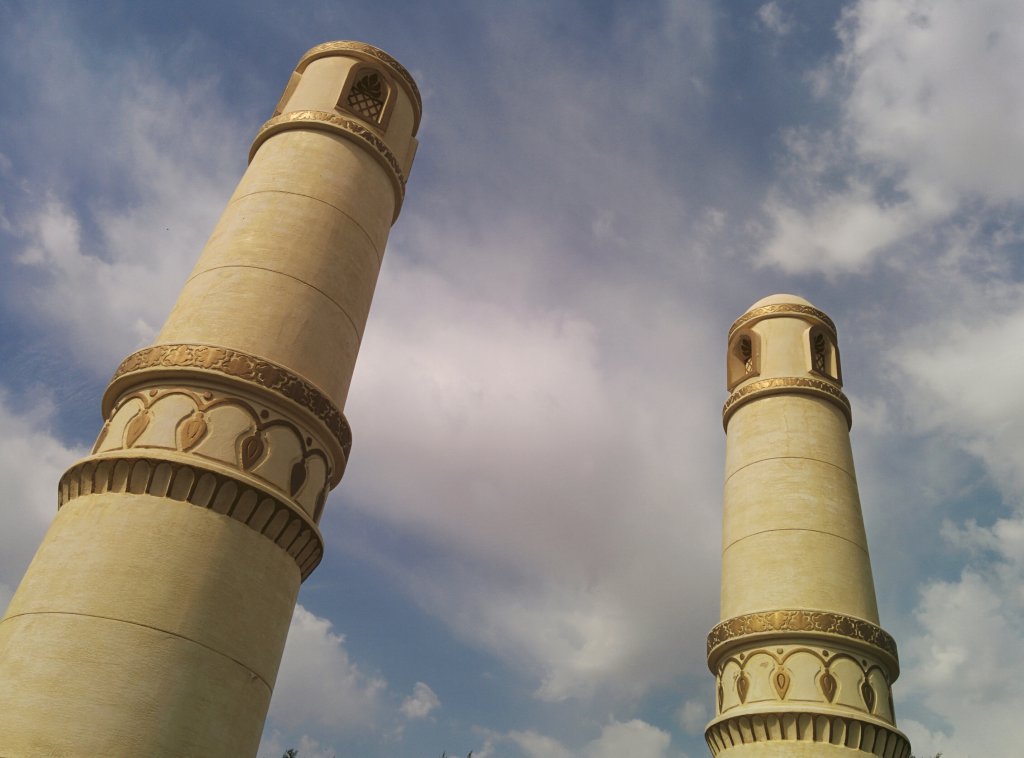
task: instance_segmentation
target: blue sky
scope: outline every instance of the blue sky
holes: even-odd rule
[[[704,663],[704,635],[717,620],[725,334],[732,320],[763,295],[789,291],[810,299],[837,321],[854,421],[852,436],[883,625],[899,642],[904,673],[895,688],[898,719],[919,755],[998,756],[1020,752],[1011,727],[1024,707],[1024,405],[1020,329],[1024,324],[1024,6],[1012,0],[955,0],[534,2],[381,2],[6,3],[0,12],[0,334],[6,356],[0,368],[0,473],[9,488],[0,540],[0,605],[14,589],[53,513],[56,479],[91,443],[100,423],[99,395],[120,358],[152,340],[244,167],[249,144],[304,50],[329,39],[359,39],[390,51],[413,73],[425,97],[419,153],[389,246],[346,410],[356,438],[352,461],[322,520],[328,555],[300,594],[260,756],[273,758],[294,745],[303,757],[466,755],[515,758],[700,757],[713,688]]]

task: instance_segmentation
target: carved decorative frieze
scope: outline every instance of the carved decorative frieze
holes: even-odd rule
[[[826,328],[831,334],[833,341],[837,341],[837,332],[835,324],[827,314],[811,306],[795,303],[780,303],[767,305],[752,309],[736,320],[730,328],[728,338],[730,342],[734,333],[740,329],[767,318],[790,316],[797,316],[817,322]]]
[[[879,627],[864,620],[836,613],[810,610],[777,610],[743,615],[725,620],[713,628],[707,638],[707,653],[710,666],[714,662],[716,652],[722,645],[744,637],[769,633],[783,633],[787,635],[830,635],[872,646],[879,649],[893,659],[898,660],[896,643],[892,636]]]
[[[92,451],[94,455],[129,449],[170,450],[185,453],[237,469],[258,478],[292,500],[317,522],[333,478],[328,454],[314,443],[313,436],[288,419],[281,417],[264,406],[227,393],[186,386],[150,387],[123,395],[102,429]]]
[[[186,503],[211,510],[233,519],[256,531],[286,552],[295,560],[303,580],[311,574],[321,560],[323,549],[322,539],[316,525],[303,513],[285,500],[266,490],[238,480],[222,472],[197,465],[148,457],[114,458],[85,459],[71,467],[59,481],[58,508],[79,497],[105,493],[127,493],[153,496]]]
[[[286,368],[237,350],[205,345],[181,344],[164,344],[145,348],[127,357],[116,370],[104,399],[104,413],[109,417],[114,403],[123,391],[123,378],[138,373],[168,368],[195,369],[250,383],[301,406],[322,423],[337,441],[346,459],[351,449],[351,431],[342,413],[320,390]],[[338,469],[334,474],[336,483],[342,472]],[[344,467],[344,461],[338,461],[339,466]]]
[[[803,377],[775,377],[756,381],[741,387],[731,394],[723,406],[723,425],[727,426],[729,420],[734,412],[743,404],[757,398],[769,395],[787,393],[807,394],[827,400],[840,408],[847,420],[848,426],[852,424],[852,412],[849,400],[838,386],[827,381]]]
[[[716,716],[728,715],[732,712],[764,712],[776,708],[790,709],[796,703],[813,708],[831,708],[831,712],[846,711],[852,716],[869,717],[891,725],[895,725],[895,716],[892,710],[890,681],[877,656],[868,654],[851,646],[837,644],[824,648],[790,641],[781,643],[773,640],[730,652],[716,661],[717,703]]]
[[[324,111],[300,110],[288,112],[272,118],[264,123],[254,139],[249,155],[250,162],[264,141],[273,135],[291,129],[300,128],[324,130],[342,136],[355,142],[366,149],[387,172],[395,190],[395,208],[393,216],[397,220],[405,193],[406,178],[398,161],[386,143],[371,129],[355,120]]]
[[[884,758],[910,758],[910,745],[905,736],[893,728],[848,716],[809,712],[771,712],[759,714],[741,715],[714,722],[706,729],[705,738],[714,757],[728,748],[764,742],[799,742],[829,744],[849,748]]]

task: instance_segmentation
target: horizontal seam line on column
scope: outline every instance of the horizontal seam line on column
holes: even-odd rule
[[[230,202],[228,206],[229,207],[244,198],[260,194],[272,193],[283,194],[287,194],[306,198],[325,205],[335,210],[340,214],[351,221],[360,231],[364,236],[374,251],[379,263],[382,261],[383,253],[377,250],[372,238],[359,221],[352,216],[336,206],[320,198],[302,193],[285,190],[274,189],[270,190],[259,190],[247,193]]]
[[[290,278],[314,290],[322,295],[338,308],[345,316],[350,323],[357,337],[357,340],[361,342],[361,335],[357,326],[352,317],[343,306],[322,290],[310,283],[290,274],[266,267],[249,264],[224,264],[204,269],[188,278],[185,285],[205,274],[217,270],[231,268],[246,268],[260,270]]]
[[[171,636],[194,644],[229,660],[235,663],[248,671],[265,685],[270,693],[274,690],[261,675],[245,664],[231,656],[215,649],[203,643],[168,630],[133,621],[86,613],[63,611],[30,611],[5,617],[0,624],[16,618],[37,615],[51,615],[74,616],[86,618],[93,618],[140,627]]]
[[[808,528],[779,528],[777,529],[767,529],[752,533],[739,538],[730,543],[723,548],[723,553],[732,547],[742,541],[752,537],[773,532],[790,532],[794,531],[805,532],[810,532],[827,535],[850,543],[868,555],[867,548],[850,539],[834,533],[823,530]]]
[[[753,461],[738,468],[726,477],[725,482],[727,482],[738,473],[751,466],[768,461],[781,460],[803,460],[810,461],[833,467],[845,474],[856,482],[855,476],[845,469],[838,465],[828,461],[816,458],[804,456],[771,456]]]

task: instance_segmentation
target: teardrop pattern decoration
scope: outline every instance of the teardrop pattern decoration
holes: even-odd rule
[[[242,441],[240,450],[241,456],[241,465],[244,470],[249,470],[259,461],[264,454],[266,447],[261,434],[257,431],[247,437]]]
[[[823,694],[829,703],[833,702],[838,689],[835,677],[826,669],[820,676],[819,681]]]
[[[723,707],[724,697],[724,690],[722,686],[721,681],[719,681],[717,689],[717,696],[718,712],[721,713]]]
[[[736,687],[740,702],[744,703],[749,690],[749,678],[745,672],[739,674],[736,680]]]
[[[304,460],[299,460],[294,466],[291,473],[290,484],[290,495],[295,496],[306,480],[307,476],[307,472]]]
[[[178,444],[179,450],[186,451],[192,448],[204,437],[208,430],[208,426],[203,412],[196,410],[183,421],[179,425],[177,430]]]
[[[785,699],[787,693],[789,689],[791,681],[789,673],[784,669],[779,668],[775,671],[772,677],[772,682],[775,689],[781,699]]]
[[[874,690],[871,686],[867,679],[863,679],[861,686],[861,693],[869,714],[874,712],[875,699],[876,699]]]
[[[127,424],[125,430],[125,447],[132,447],[149,425],[152,418],[152,412],[144,408],[138,411]]]

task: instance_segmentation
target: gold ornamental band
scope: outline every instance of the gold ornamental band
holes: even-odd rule
[[[810,319],[822,325],[829,331],[834,342],[838,342],[836,326],[830,317],[823,312],[811,306],[795,303],[780,303],[767,305],[752,309],[736,320],[730,328],[728,338],[731,342],[733,334],[740,329],[767,318],[791,316],[797,316]]]
[[[296,72],[302,74],[311,61],[337,54],[347,54],[368,61],[380,63],[389,68],[402,85],[415,105],[413,135],[418,131],[422,108],[422,99],[414,79],[401,63],[384,51],[372,45],[356,41],[332,41],[315,46],[304,54],[296,67]]]
[[[846,418],[848,427],[852,426],[852,412],[849,400],[834,383],[806,377],[774,377],[746,384],[732,393],[723,406],[723,427],[727,429],[729,420],[734,412],[742,405],[751,400],[768,395],[788,393],[806,394],[828,400],[841,409]]]
[[[104,417],[108,417],[118,398],[123,392],[129,376],[142,372],[166,369],[196,369],[247,382],[298,405],[307,411],[325,427],[339,446],[342,458],[333,469],[339,479],[351,449],[352,441],[351,430],[343,414],[322,391],[301,377],[285,368],[266,360],[240,351],[222,347],[196,344],[161,344],[142,349],[124,359],[116,370],[104,395],[102,405]]]
[[[782,750],[786,743],[800,742],[826,744],[848,748],[857,751],[856,755],[873,755],[882,758],[910,758],[911,745],[902,733],[888,726],[864,718],[803,710],[784,712],[770,712],[740,715],[712,722],[705,730],[705,738],[713,757],[728,749],[756,743],[777,742]]]
[[[396,158],[384,141],[372,130],[355,120],[327,112],[307,110],[301,110],[284,113],[265,122],[255,137],[249,152],[249,161],[251,162],[259,148],[268,138],[278,133],[292,129],[312,129],[324,131],[339,135],[365,148],[385,170],[393,186],[395,193],[395,209],[393,215],[393,221],[398,218],[404,198],[406,178]]]
[[[323,542],[317,526],[304,512],[262,487],[223,472],[195,464],[146,456],[87,458],[73,465],[61,478],[58,490],[58,508],[79,497],[108,493],[144,494],[189,504],[214,511],[240,522],[274,543],[292,557],[299,568],[301,579],[305,580],[319,564],[323,553]]]
[[[738,641],[751,637],[759,638],[765,634],[828,635],[842,638],[846,641],[869,646],[883,653],[893,670],[893,680],[898,674],[898,655],[896,643],[892,636],[876,625],[865,620],[833,612],[799,609],[784,609],[740,615],[721,622],[712,629],[707,638],[707,654],[709,668],[715,673],[714,664],[724,651]]]

